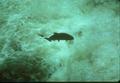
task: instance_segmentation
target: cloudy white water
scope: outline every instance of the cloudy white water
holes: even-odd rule
[[[120,0],[0,0],[0,81],[116,81],[120,80],[120,64],[119,60],[120,54],[119,49],[120,51],[120,22],[119,24],[120,18]],[[49,41],[44,38],[45,36],[47,38],[54,34],[54,32],[61,33],[60,32],[69,34],[73,36],[75,40],[71,40],[65,41],[66,40],[54,41]],[[43,35],[44,37],[42,37],[39,35]]]

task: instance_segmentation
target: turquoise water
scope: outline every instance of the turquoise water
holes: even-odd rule
[[[120,67],[119,63],[120,51],[119,53],[120,47],[120,36],[119,38],[120,30],[120,0],[0,0],[0,81],[59,81],[116,81],[120,80]],[[57,36],[53,33],[64,33],[68,34],[75,39],[71,39],[64,34]],[[54,41],[49,41],[45,38],[52,38]],[[57,41],[59,37],[60,41]]]

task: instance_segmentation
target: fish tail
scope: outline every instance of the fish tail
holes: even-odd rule
[[[46,40],[51,41],[49,38],[45,38]]]

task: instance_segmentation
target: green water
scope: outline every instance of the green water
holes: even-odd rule
[[[120,51],[120,1],[118,0],[0,0],[0,81],[34,81],[32,82],[41,81],[99,81],[116,81],[120,80],[120,63],[119,59],[120,55],[119,49]],[[71,35],[75,39],[71,40],[66,40],[66,39],[58,41],[57,40],[53,41],[49,41],[44,38],[48,38],[54,35],[54,33],[66,33]],[[61,39],[61,34],[60,37]]]

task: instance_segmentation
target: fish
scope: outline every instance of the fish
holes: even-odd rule
[[[54,32],[54,34],[47,38],[45,36],[45,39],[49,41],[53,41],[58,40],[58,41],[63,40],[67,40],[65,41],[70,40],[74,40],[74,37],[71,35],[67,33],[58,33]],[[43,37],[43,36],[42,35],[42,37]]]

